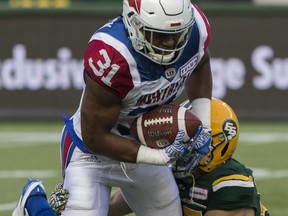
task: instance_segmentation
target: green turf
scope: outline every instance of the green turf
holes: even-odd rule
[[[261,168],[267,170],[270,174],[270,178],[262,178],[256,179],[257,187],[261,195],[263,204],[269,209],[271,216],[281,216],[288,215],[287,196],[288,198],[288,189],[287,185],[288,181],[288,160],[287,156],[288,148],[288,123],[271,123],[264,122],[260,123],[242,123],[240,130],[241,130],[240,134],[257,132],[258,134],[254,139],[262,140],[267,134],[274,134],[277,141],[270,141],[258,142],[240,141],[237,147],[234,157],[238,159],[246,165],[246,166],[254,168]],[[283,140],[281,142],[281,135],[283,136]],[[278,174],[283,176],[277,177]]]
[[[62,124],[58,122],[30,122],[14,123],[5,122],[0,124],[0,189],[1,193],[0,200],[0,216],[11,216],[12,209],[19,197],[23,186],[32,171],[39,171],[31,177],[37,178],[37,174],[42,175],[47,174],[48,176],[41,177],[49,194],[52,190],[55,184],[61,180],[59,152],[59,143],[56,136],[60,135]],[[251,168],[264,169],[269,175],[264,178],[256,179],[258,189],[262,196],[263,203],[269,208],[271,215],[276,216],[281,216],[288,215],[288,208],[287,204],[288,190],[287,184],[288,180],[287,174],[288,170],[288,161],[287,157],[288,145],[288,136],[286,135],[288,131],[288,123],[268,123],[263,122],[259,123],[241,123],[241,133],[245,136],[248,134],[257,140],[262,140],[264,136],[272,133],[280,138],[275,141],[269,141],[265,140],[260,142],[255,141],[251,142],[246,138],[239,142],[235,156],[239,160]],[[45,140],[37,141],[42,135],[38,133],[47,133],[52,135]],[[285,137],[281,140],[281,134]],[[20,172],[25,170],[24,174]],[[27,139],[27,134],[30,135]]]

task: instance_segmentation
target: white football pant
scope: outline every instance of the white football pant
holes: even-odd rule
[[[62,214],[64,216],[106,216],[108,212],[111,187],[120,187],[125,198],[131,208],[137,216],[182,216],[181,205],[177,186],[170,168],[165,166],[156,166],[143,164],[123,163],[109,159],[105,157],[83,153],[80,149],[76,147],[73,152],[68,166],[65,171],[64,188],[68,189],[69,193],[69,198],[65,210]]]

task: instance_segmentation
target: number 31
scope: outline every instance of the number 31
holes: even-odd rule
[[[111,66],[111,60],[108,55],[106,50],[105,49],[101,49],[99,52],[103,57],[105,62],[101,62],[101,60],[98,60],[97,63],[99,70],[94,66],[92,57],[89,58],[89,65],[92,69],[94,73],[96,76],[100,76],[102,81],[107,85],[111,87],[112,83],[111,84],[111,80],[118,70],[119,70],[120,66],[116,64],[112,64]],[[104,70],[108,68],[110,67],[111,69],[104,77]]]

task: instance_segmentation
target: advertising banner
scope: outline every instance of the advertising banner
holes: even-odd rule
[[[1,28],[0,43],[0,119],[49,118],[61,118],[62,113],[72,114],[78,105],[82,91],[83,51],[93,32],[108,21],[117,16],[117,13],[96,14],[83,12],[79,13],[28,13],[0,16],[0,23]],[[243,13],[206,13],[212,28],[212,40],[210,45],[211,61],[214,80],[213,91],[213,96],[224,100],[231,104],[240,118],[245,119],[268,120],[288,120],[288,45],[286,41],[288,37],[288,9],[287,14]],[[185,94],[178,101],[184,100]]]
[[[214,76],[214,85],[213,94],[217,97],[222,98],[230,103],[236,110],[239,116],[245,117],[249,119],[288,119],[288,44],[285,42],[288,37],[288,29],[284,27],[288,21],[288,9],[286,14],[277,13],[259,14],[255,13],[220,16],[212,16],[210,22],[212,29],[212,40],[210,49],[212,58],[212,69]]]

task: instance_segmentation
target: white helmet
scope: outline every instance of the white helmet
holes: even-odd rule
[[[163,65],[168,65],[174,63],[181,55],[189,39],[194,21],[194,12],[190,0],[123,0],[123,20],[126,27],[135,50],[156,63]],[[177,36],[178,39],[177,46],[171,49],[162,48],[153,44],[153,34],[157,33]]]

